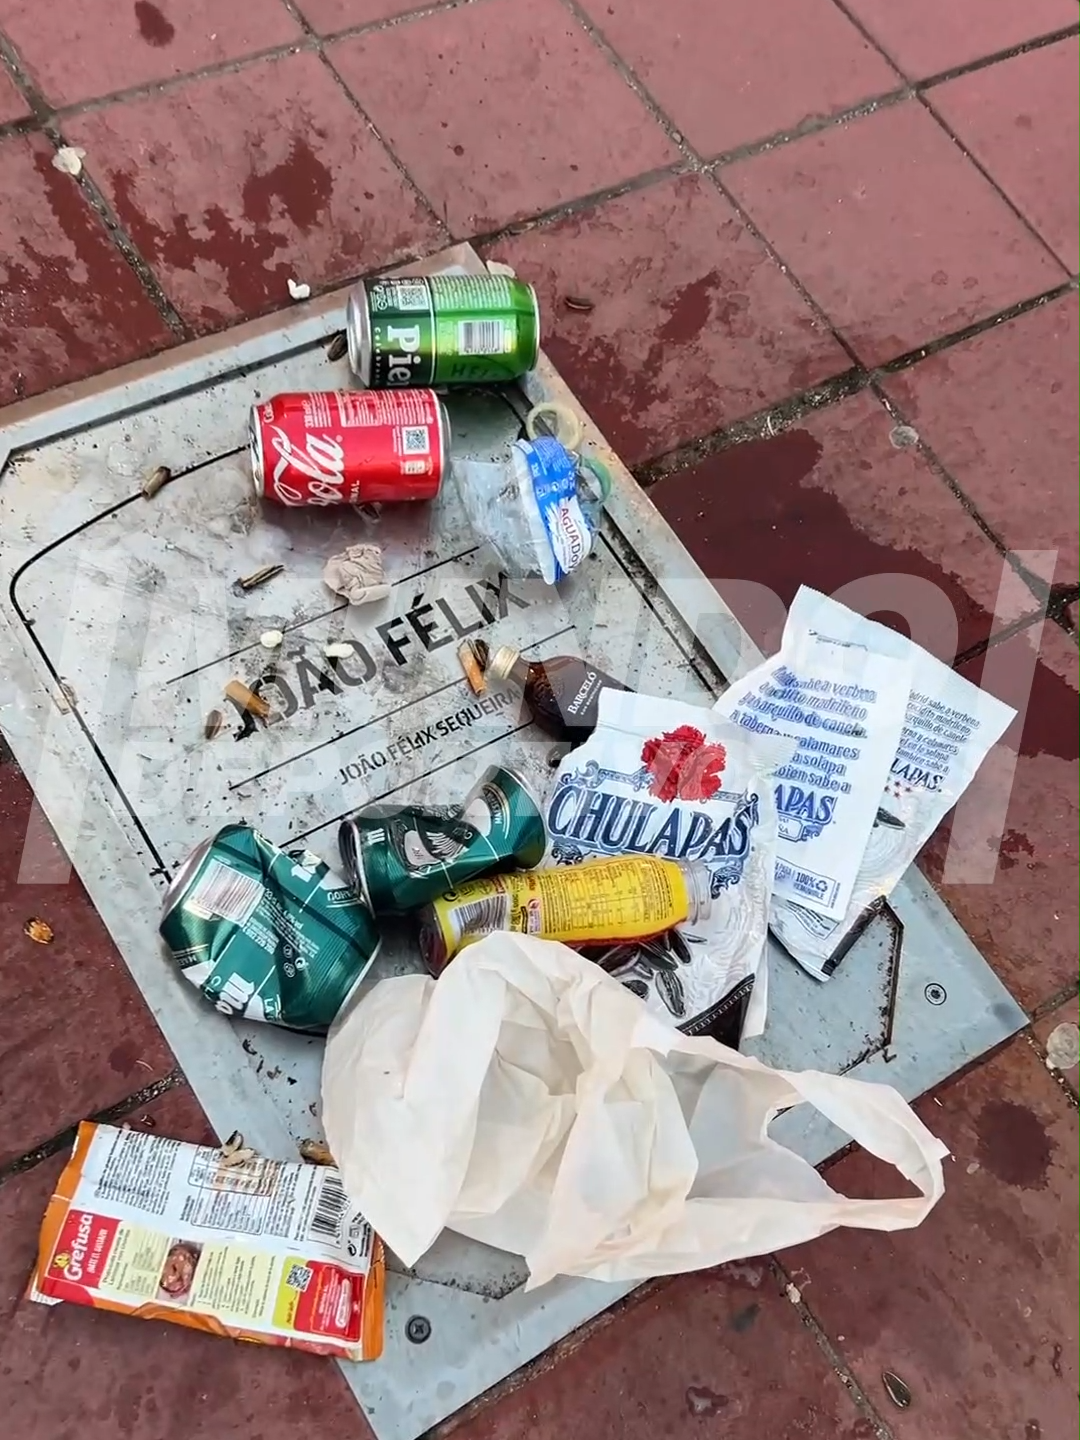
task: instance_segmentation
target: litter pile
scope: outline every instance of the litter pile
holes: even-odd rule
[[[477,696],[493,681],[514,687],[534,725],[560,743],[560,759],[543,794],[497,757],[457,807],[371,804],[339,826],[340,871],[308,850],[285,851],[242,822],[201,841],[171,882],[159,931],[178,969],[220,1012],[329,1038],[324,1075],[325,1166],[317,1170],[227,1147],[221,1152],[88,1124],[46,1215],[31,1293],[349,1358],[375,1358],[382,1350],[383,1241],[412,1265],[446,1226],[526,1257],[534,1286],[562,1273],[620,1281],[704,1266],[793,1244],[845,1223],[887,1230],[917,1224],[942,1193],[941,1148],[892,1088],[809,1072],[778,1072],[737,1053],[766,1024],[768,931],[817,980],[828,979],[1014,714],[903,637],[804,587],[791,608],[780,651],[733,685],[711,709],[639,693],[574,653],[528,660],[516,649],[466,640],[459,652],[464,678]],[[454,453],[446,390],[515,381],[537,363],[540,315],[532,287],[507,274],[385,278],[357,286],[347,309],[344,345],[363,389],[273,396],[250,412],[250,464],[256,495],[266,505],[375,507],[432,500],[450,478],[477,536],[489,542],[510,576],[558,585],[593,549],[612,482],[569,411],[538,406],[503,458],[482,462]],[[772,1116],[805,1100],[918,1187],[919,1199],[854,1203],[836,1195],[806,1162],[764,1136]],[[376,605],[389,595],[378,545],[357,542],[326,562],[324,582],[351,605]],[[429,974],[373,980],[383,929],[404,917]],[[245,717],[272,718],[267,700],[236,679],[224,695]],[[245,592],[273,578],[274,565],[237,582]],[[225,723],[211,711],[207,740]]]

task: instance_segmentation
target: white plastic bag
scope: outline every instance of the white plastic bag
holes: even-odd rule
[[[466,948],[435,981],[420,975],[386,979],[340,1019],[328,1042],[323,1079],[323,1111],[327,1138],[353,1201],[404,1264],[414,1265],[445,1227],[526,1258],[533,1288],[560,1274],[621,1282],[692,1270],[805,1242],[842,1225],[887,1231],[917,1226],[944,1192],[941,1158],[947,1153],[893,1088],[820,1073],[777,1071],[706,1038],[689,1038],[655,1017],[617,981],[564,945],[497,933]],[[767,1127],[779,1111],[806,1101],[872,1153],[892,1164],[922,1192],[917,1198],[855,1201],[836,1194],[809,1163],[768,1137]]]
[[[857,640],[840,642],[809,632],[789,612],[779,653],[761,663],[724,693],[714,706],[717,712],[754,732],[779,733],[799,742],[793,761],[777,770],[775,792],[778,827],[774,898],[796,902],[834,922],[844,918],[901,732],[911,686],[911,660],[873,652]]]
[[[911,663],[912,685],[902,731],[844,919],[834,923],[798,904],[775,900],[771,911],[771,928],[794,959],[818,979],[827,979],[835,967],[834,957],[867,910],[879,898],[888,896],[946,813],[956,804],[987,754],[1015,716],[1015,710],[974,685],[905,636],[863,616],[805,585],[799,589],[788,616],[788,625],[844,642],[854,641],[884,655]]]

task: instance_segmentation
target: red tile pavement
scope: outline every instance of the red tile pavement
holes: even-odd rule
[[[296,7],[316,32],[324,36],[352,27],[377,22],[418,10],[430,8],[440,0],[402,0],[296,0]]]
[[[371,1433],[335,1363],[292,1352],[240,1344],[155,1322],[146,1322],[65,1304],[50,1309],[21,1299],[34,1257],[39,1224],[64,1161],[59,1156],[0,1186],[0,1227],[5,1238],[0,1253],[0,1402],[11,1435],[67,1440],[218,1440],[229,1435],[251,1440],[285,1440],[298,1434],[346,1440],[367,1440]],[[173,1092],[146,1108],[156,1132],[203,1143],[213,1139],[197,1104],[187,1089]]]
[[[1076,644],[1050,622],[1042,630],[1037,666],[1031,667],[1034,632],[1022,632],[961,667],[961,673],[1015,707],[1019,717],[987,758],[959,806],[925,848],[920,863],[980,951],[1024,1007],[1029,1010],[1076,984],[1079,909],[1077,885],[1078,783],[1080,776],[1080,681]],[[962,879],[982,857],[989,863],[977,871],[978,882]]]
[[[838,1347],[899,1440],[1071,1440],[1077,1428],[1077,1113],[1022,1036],[1003,1053],[938,1092],[939,1105],[927,1097],[915,1106],[926,1124],[951,1147],[944,1198],[916,1233],[880,1234],[841,1230],[780,1257],[800,1287],[805,1301]],[[828,1182],[846,1193],[869,1196],[895,1193],[895,1176],[859,1151],[829,1169]],[[887,1400],[880,1376],[885,1369],[900,1375],[913,1392],[911,1407],[900,1412]]]
[[[1071,1039],[1070,1030],[1075,1031],[1080,1021],[1080,1001],[1075,997],[1053,1010],[1033,1025],[1034,1035],[1045,1049],[1050,1041],[1048,1060],[1056,1057],[1060,1052],[1051,1037],[1058,1033],[1055,1038],[1066,1045]],[[1055,1072],[1061,1075],[1075,1095],[1080,1088],[1080,1068],[1077,1064],[1067,1065],[1055,1066]]]
[[[15,46],[31,78],[54,106],[68,105],[119,90],[181,75],[206,65],[233,59],[302,38],[302,29],[279,0],[245,0],[242,5],[223,6],[218,0],[141,0],[120,4],[113,0],[83,0],[54,8],[44,24],[40,5],[31,0],[0,0],[0,28]]]
[[[567,1436],[591,1436],[598,1440],[656,1440],[660,1437],[723,1436],[725,1440],[871,1440],[877,1432],[871,1420],[861,1415],[825,1357],[764,1264],[746,1263],[676,1280],[635,1301],[549,1369],[489,1405],[451,1432],[456,1440],[563,1440]]]
[[[1080,578],[1076,476],[1080,431],[1076,400],[1079,376],[1080,304],[1073,292],[934,356],[884,381],[888,393],[1004,544],[1013,549],[1057,549],[1058,557],[1053,574],[1049,560],[1036,567],[1045,579],[1073,584]]]
[[[654,0],[580,0],[583,8],[693,147],[704,156],[712,156],[795,127],[809,119],[825,117],[896,88],[903,82],[889,64],[859,33],[831,0],[727,0],[725,4],[702,5],[696,0],[666,0],[663,27],[658,29]]]
[[[547,226],[488,246],[490,256],[510,262],[538,288],[544,319],[545,349],[621,456],[631,465],[771,404],[850,366],[847,355],[816,319],[779,268],[705,176],[681,176],[610,201]],[[596,307],[589,313],[567,309],[565,296],[585,297]]]
[[[408,253],[438,248],[440,231],[319,58],[306,53],[256,63],[235,73],[197,80],[154,97],[85,113],[64,126],[69,140],[87,150],[86,166],[113,202],[122,221],[182,315],[198,330],[206,330],[256,312],[288,305],[288,278],[324,287]]]
[[[28,116],[30,112],[29,106],[8,71],[0,64],[0,124],[6,124]]]
[[[777,647],[785,611],[800,583],[807,583],[889,623],[909,612],[922,643],[948,661],[990,635],[1003,562],[997,552],[915,448],[897,448],[891,437],[895,422],[869,391],[809,415],[775,438],[736,445],[659,481],[648,494],[754,638],[769,653]]]
[[[31,789],[13,762],[0,762],[0,821],[6,841],[0,848],[0,1109],[0,1165],[31,1150],[90,1113],[112,1106],[170,1072],[175,1063],[135,984],[77,878],[66,884],[20,883],[23,845],[31,815]],[[35,916],[50,923],[56,939],[46,946],[24,935],[25,921]]]
[[[720,177],[866,364],[883,362],[1061,283],[1067,276],[917,100],[910,100],[724,168]]]
[[[327,53],[380,132],[457,237],[482,233],[679,160],[678,150],[585,30],[558,0],[479,0],[472,4],[331,45]],[[408,74],[409,102],[402,104],[402,76]]]
[[[0,139],[0,195],[19,199],[0,208],[0,334],[0,403],[7,403],[124,362],[168,344],[171,336],[134,274],[114,246],[75,180],[52,168],[53,146],[41,135]]]
[[[1071,273],[1080,268],[1080,227],[1075,200],[1076,177],[1080,169],[1080,121],[1075,104],[1080,43],[1076,36],[968,74],[931,90],[927,97],[931,106],[1025,216]]]
[[[843,0],[843,7],[864,26],[909,78],[918,79],[963,65],[1077,23],[1077,12],[1073,0],[1023,0],[1023,4],[994,0],[905,0],[902,5],[892,0]]]

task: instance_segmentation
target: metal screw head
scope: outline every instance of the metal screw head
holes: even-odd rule
[[[412,1344],[423,1344],[430,1338],[432,1330],[430,1321],[422,1315],[414,1315],[407,1320],[405,1328],[406,1337]]]
[[[924,992],[925,999],[932,1005],[936,1006],[940,1006],[944,1004],[947,998],[947,993],[944,987],[936,982],[932,982],[925,987]]]

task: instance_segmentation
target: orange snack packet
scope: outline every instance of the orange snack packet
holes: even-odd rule
[[[290,1347],[353,1361],[375,1359],[382,1353],[385,1263],[382,1243],[359,1213],[352,1211],[337,1169],[254,1158],[228,1164],[220,1151],[149,1134],[85,1122],[45,1215],[29,1298],[42,1303],[70,1302],[149,1319],[162,1320],[245,1341]]]

